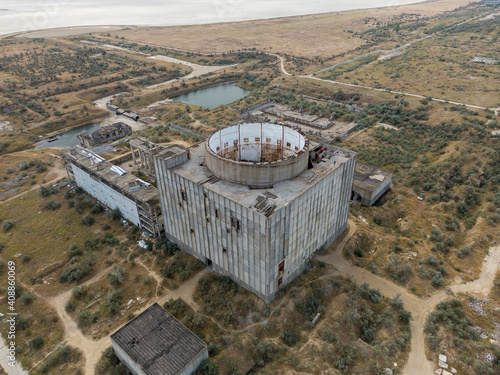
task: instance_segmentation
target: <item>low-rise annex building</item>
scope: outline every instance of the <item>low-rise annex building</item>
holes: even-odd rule
[[[285,125],[251,123],[231,126],[218,131],[205,142],[186,149],[178,146],[157,150],[152,154],[167,238],[184,250],[200,259],[216,271],[230,277],[269,303],[280,289],[289,283],[307,267],[308,261],[316,251],[328,247],[346,228],[357,153],[334,147],[311,147],[305,135]]]
[[[355,169],[352,195],[352,199],[359,202],[365,206],[371,206],[378,202],[383,195],[389,190],[392,179],[392,173],[382,169],[364,164],[358,162]]]
[[[103,127],[91,133],[86,133],[78,134],[77,136],[79,139],[81,146],[86,147],[91,147],[97,144],[103,143],[111,141],[125,137],[132,134],[132,128],[128,125],[122,122],[118,122],[108,126]]]
[[[161,236],[163,231],[163,221],[161,217],[161,212],[158,191],[155,187],[127,172],[121,168],[110,163],[95,153],[79,146],[75,146],[67,151],[60,153],[70,181],[75,181],[77,185],[111,209],[119,209],[123,217],[146,231],[152,236],[157,237]]]
[[[159,305],[155,303],[111,335],[111,342],[116,355],[125,366],[135,375],[191,375],[208,356],[207,345],[197,336]]]

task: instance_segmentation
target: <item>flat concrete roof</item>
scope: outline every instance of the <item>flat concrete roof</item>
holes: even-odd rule
[[[111,335],[111,339],[136,363],[140,366],[144,373],[150,375],[176,375],[197,356],[207,346],[202,340],[155,302],[153,305]]]
[[[158,190],[153,186],[139,179],[131,173],[125,171],[109,162],[95,153],[79,146],[76,146],[64,153],[76,164],[83,166],[103,179],[116,186],[139,200],[147,203],[151,205],[159,205],[159,199]],[[139,181],[143,185],[140,189],[129,191],[130,184],[137,186]]]
[[[374,191],[388,179],[392,178],[392,173],[386,170],[364,164],[358,162],[355,169],[353,185],[361,187],[365,189]]]
[[[189,148],[190,154],[190,159],[178,166],[170,170],[175,173],[221,195],[230,199],[250,209],[263,213],[266,207],[259,203],[262,201],[262,195],[266,197],[268,207],[270,203],[274,207],[273,211],[286,206],[302,194],[319,182],[325,177],[351,158],[355,156],[355,152],[331,146],[325,153],[325,157],[320,163],[313,163],[314,167],[311,169],[307,169],[295,178],[285,181],[277,183],[271,188],[259,189],[250,189],[248,186],[227,181],[218,178],[212,174],[205,164],[205,144],[203,142]]]

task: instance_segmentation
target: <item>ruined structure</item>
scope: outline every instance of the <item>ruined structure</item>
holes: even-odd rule
[[[146,173],[154,177],[154,165],[152,157],[152,154],[162,148],[162,147],[142,137],[137,137],[129,141],[133,162],[134,164],[140,166],[141,169],[144,168]]]
[[[390,187],[392,178],[392,173],[388,171],[361,163],[357,163],[354,177],[352,199],[358,201],[365,206],[370,206],[376,203]]]
[[[314,147],[314,158],[310,158],[310,144],[302,133],[281,125],[252,123],[232,126],[216,132],[205,142],[186,149],[176,146],[152,151],[165,228],[165,236],[184,250],[199,258],[216,271],[230,277],[268,302],[272,301],[279,289],[290,282],[304,270],[315,251],[329,246],[346,228],[356,157],[355,152],[333,147]]]
[[[111,342],[116,355],[125,366],[135,375],[191,375],[208,356],[207,344],[160,306],[155,303],[110,336]]]
[[[109,126],[103,127],[97,130],[90,134],[86,133],[78,134],[81,146],[86,147],[91,147],[97,144],[103,143],[111,141],[128,136],[128,135],[132,134],[132,128],[128,125],[122,122],[118,122],[113,124]]]
[[[61,154],[70,180],[75,182],[87,192],[111,209],[119,208],[122,216],[147,232],[152,236],[159,237],[163,231],[163,222],[159,203],[158,190],[150,184],[137,178],[123,169],[112,164],[96,154],[79,146],[75,147]]]

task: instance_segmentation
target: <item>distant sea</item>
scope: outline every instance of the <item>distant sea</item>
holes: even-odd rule
[[[423,2],[424,0],[315,0],[308,1],[299,0],[115,0],[0,0],[0,35],[10,33],[50,28],[74,26],[105,25],[158,25],[168,26],[238,21],[341,11],[389,6]]]

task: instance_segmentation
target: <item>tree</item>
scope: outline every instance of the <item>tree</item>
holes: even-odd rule
[[[119,208],[116,208],[111,211],[111,215],[110,216],[112,220],[116,221],[120,220],[121,216],[122,216]]]
[[[82,225],[91,226],[94,222],[94,218],[89,214],[88,214],[81,219],[81,223]]]
[[[291,329],[287,329],[282,335],[282,338],[285,344],[288,346],[292,347],[296,345],[296,344],[299,340],[299,336],[297,332]]]
[[[40,349],[44,344],[44,340],[42,336],[38,335],[30,341],[30,345],[33,346],[34,349]]]
[[[122,284],[125,279],[126,279],[127,273],[125,269],[119,267],[115,264],[113,268],[113,271],[107,274],[106,277],[108,278],[111,285],[118,285]]]

